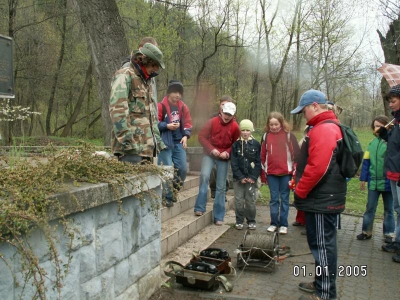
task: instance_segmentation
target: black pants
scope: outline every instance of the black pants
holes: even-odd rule
[[[314,285],[316,288],[318,296],[323,299],[336,299],[337,255],[337,227],[338,213],[326,214],[305,212],[306,222],[307,239],[309,247],[315,259],[315,278]]]

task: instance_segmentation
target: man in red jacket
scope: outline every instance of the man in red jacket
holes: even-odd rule
[[[339,165],[337,161],[338,147],[342,142],[343,137],[339,126],[329,121],[339,122],[333,111],[328,110],[326,95],[316,90],[310,90],[303,93],[298,107],[290,113],[294,114],[303,113],[310,128],[302,144],[298,161],[296,173],[296,184],[294,196],[296,208],[305,212],[307,241],[315,260],[315,277],[313,282],[299,283],[299,289],[313,294],[308,297],[302,296],[299,300],[312,299],[336,299],[337,245],[336,233],[338,216],[344,210],[347,190],[346,179],[340,174]]]
[[[214,223],[219,226],[223,224],[225,213],[225,207],[226,181],[232,144],[239,138],[240,134],[239,126],[234,119],[236,108],[235,103],[229,102],[224,105],[221,114],[207,121],[199,134],[198,139],[203,148],[204,155],[201,170],[199,192],[194,209],[195,216],[201,216],[206,210],[207,194],[209,183],[210,174],[214,164],[217,170],[216,181],[216,191],[213,209],[214,217]]]

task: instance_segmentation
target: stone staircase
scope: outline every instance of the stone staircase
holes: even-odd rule
[[[234,203],[233,190],[227,191],[226,214],[223,226],[217,226],[213,224],[213,200],[210,196],[210,191],[208,192],[207,211],[201,216],[194,216],[194,205],[197,197],[199,186],[199,176],[192,173],[192,175],[188,175],[184,183],[183,189],[178,193],[178,202],[174,203],[174,207],[163,207],[161,211],[162,226],[161,235],[161,268],[162,270],[165,262],[171,260],[177,261],[184,265],[189,262],[193,252],[197,252],[211,246],[214,241],[230,228],[235,221],[235,215],[233,209]],[[165,279],[169,279],[165,275]]]

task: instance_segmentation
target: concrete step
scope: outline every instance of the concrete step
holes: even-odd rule
[[[200,178],[197,174],[191,175],[188,174],[185,180],[183,187],[180,192],[190,189],[194,187],[198,187],[199,186]]]
[[[212,223],[206,226],[202,229],[195,235],[189,239],[183,244],[179,246],[162,257],[160,264],[162,271],[164,266],[167,261],[175,261],[185,265],[189,262],[192,257],[193,253],[197,253],[202,250],[212,246],[216,240],[230,228],[235,222],[235,214],[233,209],[229,209],[231,210],[227,210],[224,220],[224,224],[221,226],[216,226]],[[167,281],[170,278],[162,272],[162,277],[163,281]],[[228,198],[232,198],[231,201],[233,200],[233,196],[228,196]],[[231,257],[233,257],[233,253],[230,253]]]
[[[164,257],[196,235],[207,226],[211,224],[215,231],[219,233],[221,226],[215,226],[213,223],[213,216],[212,212],[213,204],[213,200],[209,200],[207,203],[206,213],[199,217],[194,215],[193,207],[195,202],[185,211],[169,219],[162,223],[161,242],[161,257]],[[234,197],[228,193],[227,197],[226,207],[227,215],[233,207]],[[179,202],[177,202],[172,208],[178,206]],[[163,208],[162,213],[166,212]],[[207,248],[203,246],[202,249]],[[197,189],[195,198],[197,194]]]
[[[190,208],[194,206],[196,199],[198,191],[199,181],[199,176],[188,175],[185,181],[181,190],[178,194],[178,202],[174,203],[174,207],[163,207],[161,210],[161,219],[163,223],[171,218],[176,216]]]
[[[196,199],[198,194],[198,190],[199,188],[195,186],[195,187],[188,188],[184,190],[181,190],[178,194],[178,201],[174,203],[174,206],[170,207],[163,207],[161,210],[161,219],[163,224],[172,218],[173,218],[186,211],[189,209],[194,207]]]

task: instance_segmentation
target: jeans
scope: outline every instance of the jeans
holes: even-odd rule
[[[179,191],[185,180],[187,175],[187,167],[186,152],[181,143],[175,144],[173,149],[165,149],[160,152],[158,156],[158,165],[172,166],[173,165],[176,172],[174,172],[174,178],[172,182],[174,188]],[[167,201],[172,201],[173,197],[173,192],[171,189],[171,182],[169,182],[165,184],[164,183],[163,187],[165,195]]]
[[[221,160],[208,156],[204,156],[202,162],[202,166],[201,170],[200,179],[199,191],[194,208],[194,211],[205,212],[206,210],[207,194],[209,186],[210,173],[214,165],[216,165],[216,191],[213,208],[214,222],[224,220],[225,212],[226,180],[228,173],[228,160]]]
[[[397,182],[393,180],[390,180],[390,184],[393,197],[394,207],[395,212],[396,210],[397,216],[397,220],[396,227],[395,232],[396,230],[395,242],[400,243],[400,187],[397,186]]]
[[[289,201],[289,196],[290,192],[288,183],[291,178],[291,175],[278,176],[274,175],[267,175],[267,179],[270,192],[270,213],[271,221],[270,225],[288,227]]]
[[[256,200],[257,190],[256,183],[253,184],[249,183],[242,184],[240,180],[235,180],[233,183],[234,188],[235,206],[236,224],[243,224],[246,217],[247,224],[256,223],[255,219],[256,215]]]
[[[368,235],[372,235],[373,224],[375,216],[376,209],[378,205],[379,197],[381,194],[383,199],[384,205],[384,211],[383,232],[384,236],[388,236],[393,237],[394,233],[395,226],[393,204],[393,197],[391,191],[386,191],[368,190],[368,199],[365,212],[363,216],[362,232]]]
[[[338,213],[326,214],[305,212],[306,220],[306,224],[307,240],[310,250],[313,255],[315,262],[315,270],[314,285],[316,289],[316,294],[323,299],[336,299],[337,256],[337,225]]]
[[[210,175],[209,185],[211,190],[211,198],[215,198],[216,184],[216,169],[214,166],[213,168]],[[229,189],[229,181],[227,177],[226,184],[226,191],[230,190]]]

